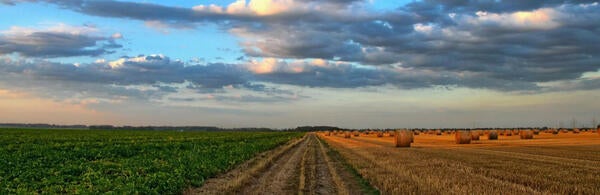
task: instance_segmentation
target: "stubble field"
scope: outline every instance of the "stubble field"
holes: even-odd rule
[[[481,136],[480,141],[473,141],[469,144],[455,144],[454,135],[446,134],[438,135],[422,134],[414,136],[414,143],[408,148],[394,148],[394,138],[387,135],[378,138],[375,134],[368,135],[362,134],[345,139],[342,134],[332,135],[319,134],[321,139],[326,140],[332,147],[340,152],[359,173],[384,194],[596,194],[600,193],[600,137],[597,133],[585,132],[580,134],[566,133],[553,134],[541,133],[532,139],[520,139],[518,135],[508,136],[501,135],[498,140],[487,140],[487,136]]]

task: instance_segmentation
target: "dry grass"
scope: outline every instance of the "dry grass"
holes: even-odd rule
[[[350,140],[336,137],[323,137],[327,142],[338,151],[357,169],[359,173],[373,184],[384,194],[600,194],[600,135],[589,132],[582,132],[578,134],[571,133],[554,135],[550,133],[543,133],[530,140],[521,140],[519,136],[499,136],[497,140],[479,140],[466,145],[457,145],[451,135],[438,136],[434,134],[424,134],[416,136],[411,148],[396,149],[392,138],[362,137]]]

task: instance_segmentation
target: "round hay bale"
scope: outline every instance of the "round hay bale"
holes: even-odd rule
[[[437,135],[442,135],[442,131],[440,130],[436,130],[435,133]]]
[[[355,137],[359,137],[360,133],[361,132],[355,131],[354,130],[353,134]]]
[[[533,131],[534,136],[535,135],[539,135],[540,131],[541,130],[536,129],[534,130]]]
[[[376,136],[379,137],[383,137],[383,135],[384,133],[380,131],[376,133]]]
[[[455,134],[455,138],[456,144],[470,144],[471,142],[471,135],[469,131],[457,131]]]
[[[351,138],[351,133],[347,131],[345,132],[344,133],[344,138]]]
[[[519,133],[521,139],[533,139],[533,131],[529,130],[524,130],[520,131],[520,135]]]
[[[480,134],[478,130],[475,130],[471,131],[471,140],[480,140]]]
[[[575,134],[579,134],[580,132],[580,130],[576,128],[574,129],[573,130],[574,135]]]
[[[512,136],[512,131],[510,130],[505,130],[504,134],[506,135],[504,136]]]
[[[410,147],[410,146],[413,141],[412,137],[413,138],[412,133],[406,130],[399,130],[395,131],[395,140],[394,138],[395,147]]]
[[[488,132],[488,140],[498,140],[498,132],[496,130],[492,130]]]

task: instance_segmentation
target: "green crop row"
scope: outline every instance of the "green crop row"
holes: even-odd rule
[[[186,132],[164,131],[128,131],[70,130],[0,129],[0,194],[43,193],[41,194],[71,193],[160,194],[176,194],[188,187],[200,186],[207,178],[230,169],[236,165],[251,158],[260,152],[271,149],[301,135],[301,133],[283,132]]]

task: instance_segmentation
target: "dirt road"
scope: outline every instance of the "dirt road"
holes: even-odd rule
[[[314,133],[308,133],[304,138],[263,154],[253,160],[248,162],[229,172],[216,178],[208,180],[201,188],[188,190],[185,194],[363,194],[362,189],[357,177],[350,172],[345,166],[340,155],[332,152]]]

